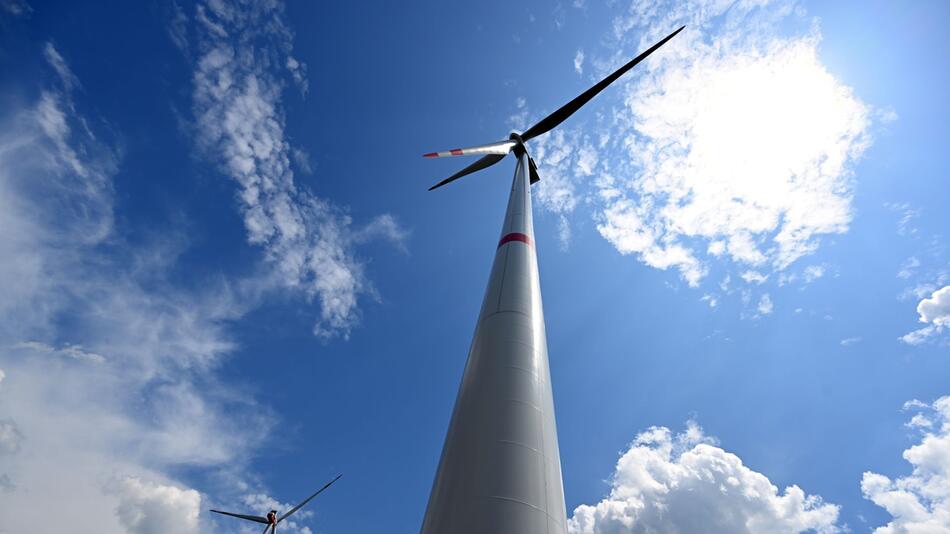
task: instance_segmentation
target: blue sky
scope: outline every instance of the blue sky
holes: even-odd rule
[[[567,506],[572,532],[934,532],[950,530],[950,354],[950,252],[946,243],[948,101],[946,3],[674,2],[383,3],[143,2],[102,5],[4,0],[0,10],[0,532],[241,532],[239,524],[208,516],[211,507],[257,512],[295,502],[340,472],[345,476],[285,530],[291,532],[413,532],[419,528],[491,262],[513,165],[510,160],[431,194],[425,189],[466,162],[423,160],[424,152],[495,141],[528,126],[682,23],[688,29],[554,132],[530,143],[543,180],[534,187],[536,229]]]

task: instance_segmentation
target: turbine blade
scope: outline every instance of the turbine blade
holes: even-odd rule
[[[267,524],[264,529],[262,533],[263,534],[267,534],[268,529],[271,529],[272,527],[272,525],[271,524]]]
[[[445,179],[429,188],[428,190],[431,191],[458,179],[464,176],[488,167],[502,160],[506,156],[503,154],[490,154],[481,158],[472,164],[460,171]]]
[[[655,44],[647,50],[566,104],[525,131],[521,136],[523,140],[527,141],[551,130],[569,117],[588,102],[600,92],[660,47],[686,27],[682,26],[678,29]]]
[[[214,510],[212,508],[211,512],[234,517],[259,523],[267,524],[268,522],[265,517],[249,515],[233,513],[224,511]]]
[[[294,513],[298,510],[304,506],[311,500],[322,492],[330,486],[340,478],[343,476],[340,474],[317,491],[299,504],[286,513],[281,516],[277,521],[277,524]]]
[[[427,153],[422,157],[430,158],[447,157],[465,155],[506,154],[518,143],[511,140],[507,140],[494,143],[466,148],[454,149],[446,151]]]
[[[529,166],[530,180],[530,184],[533,184],[541,180],[540,179],[535,161],[529,155]]]

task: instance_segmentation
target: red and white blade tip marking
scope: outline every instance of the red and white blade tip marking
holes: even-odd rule
[[[452,149],[448,151],[439,152],[435,152],[424,154],[424,157],[429,158],[440,157],[455,156],[464,155],[463,149]]]
[[[452,156],[473,155],[499,154],[503,155],[508,153],[515,145],[514,141],[507,140],[485,145],[476,146],[465,148],[457,148],[446,151],[435,152],[424,154],[424,157],[429,158],[448,157]]]

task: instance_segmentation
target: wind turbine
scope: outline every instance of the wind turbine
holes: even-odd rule
[[[211,512],[238,518],[266,525],[261,534],[266,534],[270,528],[271,534],[276,534],[277,530],[277,525],[282,521],[297,511],[339,479],[342,475],[342,473],[297,505],[282,515],[278,515],[277,510],[272,510],[265,516],[259,516],[240,514],[212,509]]]
[[[566,516],[536,253],[531,204],[530,185],[540,180],[534,160],[528,154],[525,142],[555,128],[600,92],[682,30],[682,26],[644,52],[521,134],[511,133],[508,140],[468,148],[425,154],[429,157],[483,155],[476,162],[431,187],[430,191],[501,161],[511,151],[518,158],[499,243],[421,530],[422,534],[566,534]]]

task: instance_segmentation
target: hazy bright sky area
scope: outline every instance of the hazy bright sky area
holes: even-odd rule
[[[413,533],[420,527],[502,222],[514,158],[431,193],[426,188],[469,163],[466,159],[425,160],[425,152],[497,141],[525,129],[682,24],[685,30],[553,132],[528,143],[543,180],[534,186],[535,224],[568,517],[571,534],[643,533],[950,532],[950,125],[950,2],[875,2],[744,1],[300,2],[242,0],[99,2],[0,0],[0,533],[128,533],[260,532],[231,518],[211,517],[209,507],[258,514],[297,502],[341,472],[344,477],[284,527],[282,533]]]

